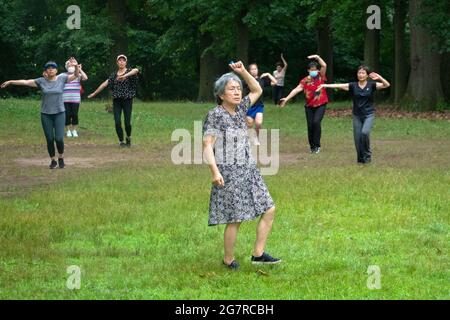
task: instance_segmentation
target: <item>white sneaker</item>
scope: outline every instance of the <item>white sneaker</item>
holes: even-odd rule
[[[67,132],[67,136],[66,134],[67,137],[72,137],[72,133],[69,129]]]
[[[73,138],[74,137],[78,137],[78,134],[76,130],[73,130],[72,133]]]

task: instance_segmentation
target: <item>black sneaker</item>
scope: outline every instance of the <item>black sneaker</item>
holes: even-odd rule
[[[237,271],[239,269],[239,265],[234,259],[230,264],[226,264],[224,261],[223,263],[227,268],[233,271]]]
[[[122,140],[119,144],[120,147],[123,148],[127,146],[126,143],[125,144]]]
[[[131,139],[132,138],[128,137],[126,139],[126,147],[129,147],[127,148],[131,147]]]
[[[251,258],[252,264],[276,264],[281,262],[283,260],[276,258],[274,258],[268,254],[264,252],[260,257],[256,257],[252,256]]]
[[[51,160],[51,163],[49,167],[50,169],[54,169],[57,168],[58,164],[56,160]]]
[[[62,158],[58,158],[58,165],[60,169],[63,169],[65,166],[64,159]]]
[[[321,150],[321,148],[319,147],[317,147],[314,152],[315,154],[319,154]]]

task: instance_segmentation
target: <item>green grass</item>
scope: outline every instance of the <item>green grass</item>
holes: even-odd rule
[[[274,267],[254,267],[249,262],[255,235],[256,221],[243,223],[236,248],[236,257],[242,264],[238,273],[228,272],[221,266],[223,227],[207,227],[210,175],[207,166],[194,165],[176,166],[170,162],[170,152],[175,143],[170,141],[171,132],[178,127],[193,130],[193,121],[203,119],[210,106],[192,103],[135,103],[133,119],[135,148],[120,151],[116,144],[112,116],[104,111],[104,102],[82,103],[80,115],[81,121],[80,140],[66,140],[68,168],[49,172],[39,116],[39,100],[0,100],[0,299],[320,299],[448,299],[450,295],[450,238],[450,125],[445,121],[377,118],[372,135],[375,163],[366,167],[356,166],[350,118],[325,118],[323,122],[323,153],[315,156],[308,155],[304,110],[299,103],[280,110],[270,105],[266,107],[264,127],[280,129],[281,166],[277,175],[264,177],[277,206],[277,216],[266,250],[284,259],[284,264]],[[66,289],[66,268],[71,265],[81,266],[81,290]],[[369,265],[378,265],[381,270],[381,290],[369,290],[366,285]],[[91,159],[88,166],[70,165],[70,159]],[[44,164],[24,163],[23,160],[41,160]]]

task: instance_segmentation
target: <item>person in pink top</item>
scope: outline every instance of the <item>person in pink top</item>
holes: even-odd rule
[[[88,80],[88,75],[82,70],[82,66],[80,63],[79,68],[80,72],[80,76],[74,80],[66,83],[64,89],[63,96],[63,100],[66,112],[66,137],[78,137],[77,129],[79,122],[78,114],[81,101],[81,81],[85,81]],[[74,67],[70,65],[68,60],[65,65],[68,75],[74,74]]]

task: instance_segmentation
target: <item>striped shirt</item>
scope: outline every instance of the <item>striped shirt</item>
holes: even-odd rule
[[[63,95],[63,101],[69,103],[80,103],[81,101],[80,91],[81,89],[80,77],[72,81],[65,84]]]

